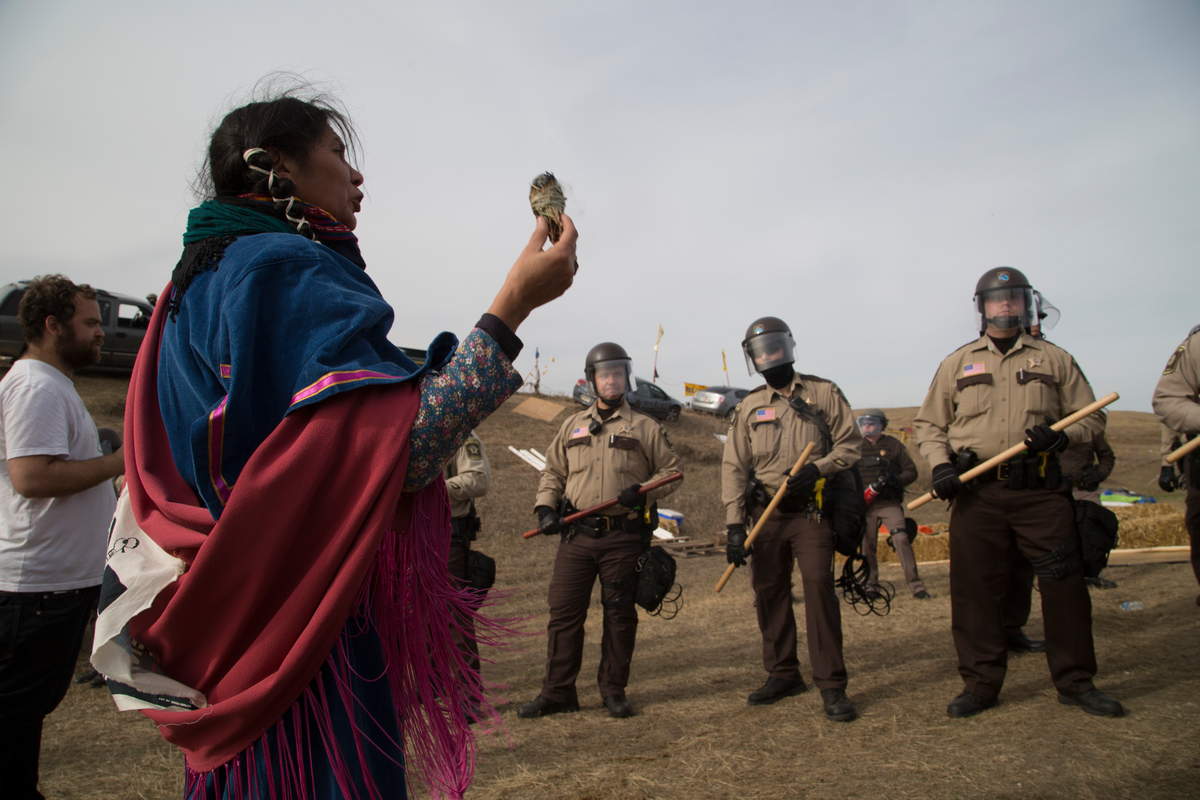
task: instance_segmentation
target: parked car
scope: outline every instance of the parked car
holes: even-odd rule
[[[139,299],[97,289],[97,296],[105,338],[101,351],[100,366],[131,368],[148,327],[154,306],[145,299]],[[17,358],[26,344],[17,319],[18,305],[28,287],[27,280],[0,287],[0,358],[7,360]]]
[[[626,393],[626,398],[631,407],[657,418],[672,421],[678,419],[684,404],[668,395],[660,388],[651,382],[634,376],[634,388]],[[573,398],[582,405],[590,406],[594,401],[586,382],[580,378],[573,391]]]
[[[696,392],[693,397],[691,407],[695,410],[720,416],[729,416],[750,390],[733,387],[717,386],[710,386],[701,391]]]

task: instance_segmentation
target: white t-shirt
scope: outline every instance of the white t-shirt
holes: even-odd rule
[[[103,573],[107,538],[116,503],[114,488],[108,480],[76,494],[55,498],[25,498],[14,490],[7,459],[35,455],[59,456],[71,460],[86,460],[102,456],[97,429],[70,379],[55,367],[36,360],[17,360],[0,382],[0,592],[43,592],[67,590],[100,585]]]

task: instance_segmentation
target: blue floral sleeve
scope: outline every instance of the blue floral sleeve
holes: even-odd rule
[[[498,408],[524,384],[500,345],[484,330],[476,327],[459,346],[452,358],[441,371],[427,374],[420,381],[421,402],[419,412],[410,434],[410,453],[404,489],[413,492],[434,480],[474,428]]]

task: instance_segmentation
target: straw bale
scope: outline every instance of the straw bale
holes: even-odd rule
[[[948,530],[948,523],[936,523],[931,526],[933,534],[920,533],[912,544],[914,556],[918,562],[925,561],[945,560],[949,558],[949,551],[947,534]],[[880,563],[898,562],[897,554],[887,543],[887,537],[881,530],[877,551],[877,557]]]
[[[1118,549],[1132,549],[1150,547],[1187,545],[1189,541],[1184,522],[1183,510],[1175,506],[1164,504],[1139,504],[1137,505],[1111,508],[1119,519]]]
[[[1184,522],[1184,514],[1180,508],[1165,504],[1140,504],[1131,506],[1111,508],[1119,519],[1119,549],[1133,549],[1150,547],[1187,545],[1189,541]],[[938,523],[932,526],[934,535],[920,534],[913,543],[914,556],[918,562],[945,560],[949,558],[948,523]],[[886,543],[886,535],[880,534],[877,552],[878,560],[882,563],[899,561],[896,554]]]

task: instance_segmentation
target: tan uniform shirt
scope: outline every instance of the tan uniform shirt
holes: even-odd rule
[[[792,385],[792,393],[821,411],[830,429],[832,448],[828,453],[817,426],[802,419],[782,394],[768,386],[759,387],[744,398],[735,411],[727,435],[722,466],[722,501],[726,508],[726,525],[743,524],[745,515],[744,492],[750,467],[754,467],[756,476],[772,494],[779,490],[804,448],[811,442],[816,443],[811,460],[825,477],[859,462],[862,438],[850,406],[835,383],[815,376],[797,374]]]
[[[1153,408],[1156,416],[1161,423],[1176,431],[1190,435],[1200,434],[1200,330],[1194,330],[1171,356],[1153,394]]]
[[[901,486],[907,486],[917,479],[918,471],[915,463],[909,455],[905,446],[901,441],[887,434],[881,434],[875,443],[864,437],[862,442],[859,468],[864,484],[869,484],[890,472],[896,475]],[[883,467],[882,461],[888,462],[888,470]]]
[[[607,420],[601,420],[596,402],[587,409],[571,416],[563,423],[546,453],[546,466],[541,475],[535,506],[556,507],[559,499],[565,495],[579,511],[615,498],[621,490],[631,485],[649,483],[682,471],[682,460],[675,451],[663,426],[648,415],[633,410],[624,399],[621,405]],[[643,495],[648,505],[674,492],[679,484],[675,482]],[[602,514],[626,515],[630,510],[616,504]],[[589,431],[593,422],[599,423],[599,430],[594,434]]]
[[[984,461],[1027,439],[1025,430],[1047,420],[1056,421],[1096,400],[1084,374],[1069,353],[1054,344],[1022,333],[1006,355],[1001,354],[987,335],[956,350],[942,362],[913,425],[920,452],[933,468],[951,461],[951,454],[965,448],[973,451]],[[1064,430],[1072,444],[1086,442],[1104,430],[1106,419],[1101,411]]]
[[[473,430],[444,470],[451,507],[452,517],[461,518],[469,513],[472,500],[485,495],[488,490],[490,478],[490,465],[481,441]]]

